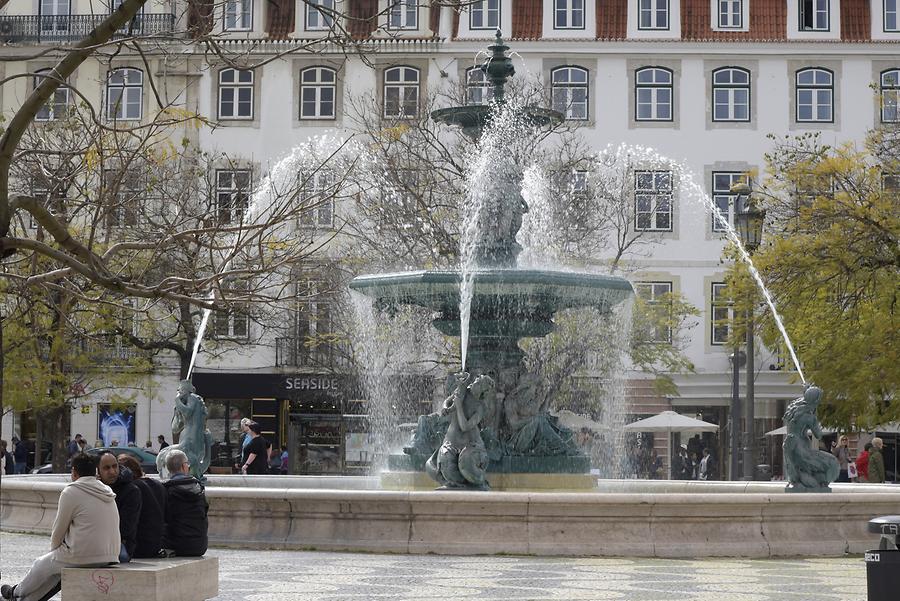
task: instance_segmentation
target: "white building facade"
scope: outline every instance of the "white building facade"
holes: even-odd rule
[[[541,78],[553,99],[564,98],[566,116],[581,125],[580,133],[596,150],[618,141],[648,147],[687,166],[695,181],[733,217],[730,184],[747,171],[764,171],[763,156],[774,144],[767,136],[818,131],[828,145],[863,140],[868,130],[899,120],[900,0],[483,0],[455,8],[403,0],[391,6],[384,0],[239,0],[224,2],[210,18],[187,13],[181,1],[148,0],[140,27],[179,30],[192,21],[208,23],[231,52],[243,52],[251,65],[274,59],[249,71],[234,70],[186,44],[182,62],[170,69],[160,58],[149,72],[127,52],[116,59],[126,71],[112,84],[105,65],[91,62],[80,68],[73,83],[101,107],[110,85],[133,89],[122,109],[139,119],[154,108],[145,77],[167,79],[174,103],[218,122],[219,127],[192,133],[200,147],[245,161],[220,177],[222,189],[257,178],[300,141],[322,134],[341,134],[348,126],[348,97],[369,92],[387,118],[419,111],[428,93],[447,85],[459,85],[498,27],[515,53],[516,72]],[[634,283],[647,295],[676,291],[701,311],[685,351],[697,372],[675,376],[680,396],[659,398],[640,374],[634,374],[629,391],[632,414],[645,415],[670,407],[726,426],[732,381],[726,330],[714,322],[728,315],[729,307],[717,301],[727,267],[722,261],[723,235],[702,203],[682,195],[672,177],[635,178],[635,194],[656,207],[652,218],[634,223],[659,241],[650,256],[635,261]],[[233,419],[247,414],[265,420],[275,437],[285,442],[292,403],[325,403],[337,397],[320,394],[342,388],[342,375],[299,366],[289,340],[213,364],[200,360],[195,383],[207,399],[224,405],[222,431],[234,430]],[[2,63],[6,77],[46,66],[39,59],[24,59],[37,47],[76,40],[75,23],[89,19],[96,0],[24,0],[0,10],[1,53],[22,60]],[[786,401],[800,394],[796,376],[782,360],[757,345],[755,398],[759,432],[778,424]],[[163,359],[136,406],[137,443],[169,433],[170,403],[179,374]],[[98,437],[96,399],[73,411],[72,429],[92,441]],[[22,79],[3,86],[1,103],[8,116],[31,89]],[[356,46],[341,47],[321,40],[336,33],[351,37]],[[14,419],[2,422],[3,439],[22,431]],[[772,462],[773,447],[763,451],[759,461]]]

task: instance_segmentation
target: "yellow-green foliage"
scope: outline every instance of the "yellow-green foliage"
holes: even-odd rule
[[[830,425],[869,427],[900,418],[900,403],[896,398],[900,377],[898,297],[900,290],[900,190],[884,190],[882,176],[890,168],[869,152],[847,147],[835,148],[821,147],[813,136],[783,141],[769,157],[771,174],[765,202],[771,217],[764,246],[753,257],[774,297],[799,354],[806,380],[821,386],[826,393],[820,417]],[[781,339],[767,309],[757,313],[764,342],[774,347]],[[738,299],[748,298],[746,269],[741,266],[732,277]]]

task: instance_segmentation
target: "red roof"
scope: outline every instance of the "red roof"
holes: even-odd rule
[[[285,39],[290,33],[294,31],[295,17],[295,4],[294,0],[270,0],[267,4],[267,16],[266,29],[270,38],[279,39]]]
[[[871,24],[870,5],[869,0],[841,0],[840,4],[841,22],[841,40],[851,42],[870,41],[871,37]]]
[[[701,40],[745,41],[785,40],[787,31],[787,3],[783,0],[752,0],[749,7],[750,20],[749,31],[714,31],[711,26],[710,0],[683,0],[681,10],[682,39],[694,41]],[[859,0],[864,3],[869,0]]]
[[[512,31],[509,39],[540,39],[542,35],[543,9],[542,0],[513,0],[512,5]]]
[[[628,0],[597,0],[596,13],[596,35],[598,39],[605,40],[621,40],[627,38],[627,22]]]

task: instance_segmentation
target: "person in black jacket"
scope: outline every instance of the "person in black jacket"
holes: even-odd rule
[[[138,558],[152,558],[157,557],[162,547],[162,538],[164,527],[166,492],[162,483],[158,480],[146,477],[139,463],[133,456],[123,453],[118,456],[120,468],[127,468],[133,473],[135,486],[140,490],[142,502],[137,532],[137,539],[133,557]]]
[[[110,452],[104,452],[100,457],[98,469],[98,477],[105,484],[111,487],[116,496],[115,500],[119,515],[119,525],[122,547],[119,559],[120,563],[127,563],[133,557],[137,542],[137,533],[142,505],[142,499],[140,490],[134,483],[134,476],[129,468],[121,468],[115,456]]]
[[[208,505],[202,484],[190,474],[190,467],[187,456],[179,449],[169,453],[166,459],[166,467],[172,477],[163,484],[166,490],[165,529],[162,542],[163,550],[160,554],[183,556],[201,556],[205,554],[208,544]]]

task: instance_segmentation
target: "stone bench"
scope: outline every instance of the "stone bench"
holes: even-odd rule
[[[119,564],[98,568],[63,568],[61,582],[63,598],[84,601],[204,601],[218,595],[218,559],[214,557],[196,558],[136,559],[127,564]]]

